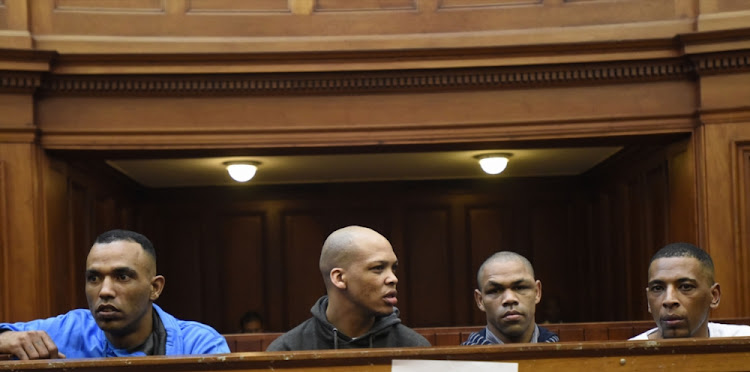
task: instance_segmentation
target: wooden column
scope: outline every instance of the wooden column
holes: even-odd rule
[[[0,305],[0,321],[19,321],[49,315],[49,297],[47,270],[47,255],[45,250],[43,209],[40,173],[40,163],[44,155],[37,141],[34,120],[34,101],[32,95],[40,83],[40,74],[35,72],[0,70],[0,148]],[[24,69],[21,55],[12,55],[8,60],[0,60],[0,66],[5,68],[20,67]],[[29,62],[24,68],[35,68],[34,63]],[[10,60],[18,56],[16,61]]]

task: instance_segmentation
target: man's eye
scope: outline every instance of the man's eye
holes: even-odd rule
[[[382,265],[377,265],[379,266],[375,266],[370,269],[376,271],[380,271],[384,270],[384,266]]]
[[[98,276],[92,275],[90,275],[86,277],[87,282],[94,282],[98,281]]]
[[[663,291],[664,288],[661,286],[652,286],[648,289],[652,292],[659,292]]]
[[[695,289],[695,286],[691,284],[681,284],[679,287],[680,290],[683,291],[689,291]]]
[[[126,281],[131,278],[126,274],[121,274],[117,276],[117,279],[120,281]]]

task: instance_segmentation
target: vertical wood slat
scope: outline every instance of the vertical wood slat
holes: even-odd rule
[[[409,284],[409,301],[408,305],[410,324],[414,326],[445,326],[451,323],[454,300],[450,276],[445,274],[452,272],[449,242],[449,211],[444,208],[429,207],[413,207],[407,212],[406,223],[406,240],[405,244],[409,261],[407,269],[412,280]],[[459,299],[466,302],[468,299]]]
[[[11,299],[7,297],[8,293],[8,287],[11,283],[9,275],[10,271],[6,265],[8,265],[8,247],[7,228],[8,220],[6,199],[5,170],[5,162],[0,159],[0,268],[2,271],[0,287],[0,319],[7,319],[6,317],[9,312],[9,306]]]
[[[219,236],[221,240],[214,254],[220,257],[221,273],[223,286],[222,317],[223,321],[220,329],[228,331],[235,329],[239,332],[239,320],[245,311],[253,310],[258,312],[266,319],[269,309],[265,308],[265,288],[263,284],[267,267],[263,248],[265,244],[264,239],[265,224],[263,214],[244,214],[226,216],[220,220],[221,224]]]

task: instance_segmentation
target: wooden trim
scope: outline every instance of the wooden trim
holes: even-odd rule
[[[687,339],[607,342],[558,343],[448,347],[336,350],[238,353],[218,355],[159,357],[133,357],[94,359],[58,360],[51,364],[48,360],[7,362],[0,364],[0,370],[58,371],[63,370],[90,371],[100,370],[135,371],[258,370],[319,371],[390,371],[392,360],[401,359],[500,361],[519,363],[519,371],[576,371],[582,368],[600,370],[637,371],[662,369],[665,365],[675,370],[690,371],[700,370],[731,371],[745,370],[749,354],[750,338]]]

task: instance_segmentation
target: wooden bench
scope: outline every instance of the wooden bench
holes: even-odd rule
[[[459,346],[420,348],[335,350],[283,352],[256,352],[178,357],[167,357],[163,356],[42,361],[7,361],[0,363],[0,371],[16,371],[21,370],[59,372],[71,371],[82,372],[95,371],[136,372],[164,371],[169,372],[198,371],[262,371],[311,372],[330,371],[389,372],[394,359],[460,360],[518,362],[520,372],[562,372],[587,370],[616,371],[620,372],[666,370],[685,372],[694,371],[747,371],[750,360],[750,338],[706,338],[656,341],[563,342],[552,344],[522,344],[463,347]]]
[[[541,325],[560,335],[561,341],[622,341],[655,327],[654,322],[650,321],[629,321],[607,322],[575,323],[545,324]],[[467,339],[470,333],[479,330],[484,326],[468,326],[464,327],[447,327],[413,328],[423,336],[434,346],[456,346]],[[272,341],[283,333],[260,333],[258,334],[228,334],[224,335],[232,352],[264,351]],[[737,324],[750,324],[750,318],[715,319],[715,322]]]

